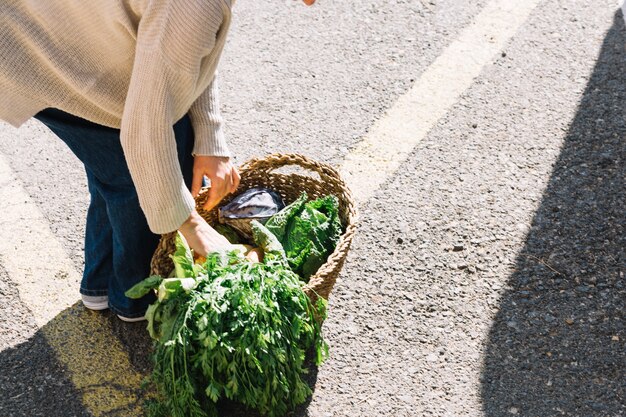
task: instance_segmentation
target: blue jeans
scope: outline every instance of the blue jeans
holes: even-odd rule
[[[151,258],[161,237],[150,231],[145,217],[140,207],[136,190],[131,178],[121,145],[120,130],[99,125],[56,109],[46,109],[35,116],[62,140],[84,164],[91,198],[87,216],[85,243],[85,266],[80,288],[81,294],[93,296],[109,295],[109,308],[117,314],[131,318],[143,316],[148,305],[154,301],[154,295],[150,294],[138,300],[129,299],[123,294],[126,290],[149,275]],[[179,161],[186,184],[190,188],[192,179],[194,134],[189,117],[185,116],[174,125]]]

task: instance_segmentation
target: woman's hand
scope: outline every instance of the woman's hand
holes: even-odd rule
[[[227,239],[216,231],[194,210],[190,216],[179,229],[185,238],[190,248],[194,250],[194,254],[205,257],[211,252],[222,249],[229,249],[231,245]]]
[[[240,178],[236,169],[227,157],[206,156],[196,155],[194,159],[193,175],[191,192],[194,198],[198,195],[202,186],[203,175],[206,175],[211,180],[211,186],[208,192],[209,194],[206,202],[203,207],[205,210],[209,210],[216,206],[226,195],[236,190],[239,184]]]

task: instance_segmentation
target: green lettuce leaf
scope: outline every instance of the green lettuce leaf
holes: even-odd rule
[[[183,235],[179,232],[177,232],[175,241],[176,251],[169,257],[173,260],[175,268],[175,277],[180,278],[192,278],[196,276],[196,272],[194,269],[193,255]]]
[[[197,286],[197,282],[195,278],[167,278],[163,279],[158,288],[157,297],[159,301],[163,301],[180,292],[189,292]]]
[[[253,239],[256,245],[262,249],[264,254],[264,262],[273,261],[277,261],[286,265],[287,263],[287,259],[282,245],[276,236],[271,232],[262,224],[255,220],[251,221],[251,226],[253,234]]]
[[[280,242],[284,242],[288,232],[287,228],[294,217],[296,217],[302,210],[308,198],[306,192],[303,192],[298,199],[273,216],[265,222],[265,227],[277,237]]]
[[[138,283],[125,292],[125,295],[129,298],[135,299],[139,299],[158,287],[163,279],[162,277],[154,275],[147,278]]]
[[[316,273],[319,268],[334,250],[342,234],[342,230],[338,212],[339,206],[338,199],[333,195],[306,202],[307,196],[304,192],[300,198],[267,221],[265,225],[269,231],[275,235],[283,246],[286,255],[291,269],[306,279]]]

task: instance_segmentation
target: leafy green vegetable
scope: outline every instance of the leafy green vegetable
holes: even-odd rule
[[[284,267],[288,267],[287,259],[283,248],[277,237],[273,234],[262,224],[257,221],[253,220],[251,226],[253,234],[253,238],[255,242],[263,251],[266,263],[274,260]]]
[[[158,288],[157,295],[158,300],[162,301],[182,291],[188,292],[197,286],[197,281],[193,278],[167,278],[162,280]]]
[[[298,276],[289,269],[285,254],[277,238],[258,222],[252,222],[255,242],[264,249],[265,257],[263,263],[251,263],[238,251],[211,253],[202,266],[189,268],[188,261],[190,252],[183,239],[176,239],[177,249],[173,259],[176,264],[177,278],[162,280],[157,286],[167,294],[151,305],[146,313],[150,335],[155,339],[154,368],[151,378],[159,393],[158,400],[149,406],[148,413],[151,417],[172,416],[199,417],[216,416],[216,402],[224,397],[237,401],[270,417],[281,416],[306,400],[312,391],[300,376],[307,371],[304,364],[305,352],[310,348],[314,348],[317,365],[328,356],[328,347],[322,338],[320,325],[314,316],[324,317],[326,305],[321,297],[314,306],[302,289],[302,283]],[[156,279],[137,288],[156,288]],[[187,277],[191,270],[196,275]],[[128,293],[140,294],[139,290]]]
[[[297,200],[269,219],[265,224],[268,230],[273,233],[284,247],[291,269],[306,279],[315,273],[333,251],[342,234],[341,225],[338,214],[338,199],[334,196],[328,196],[307,202],[307,194],[303,193]]]
[[[288,226],[292,218],[296,217],[302,210],[308,199],[307,193],[303,192],[298,199],[270,218],[264,225],[277,237],[280,242],[284,242],[286,240],[288,232]]]
[[[176,249],[173,255],[169,256],[173,260],[175,267],[175,276],[181,278],[195,277],[193,255],[185,239],[181,233],[177,232],[175,240]]]
[[[155,275],[145,279],[126,291],[125,295],[130,298],[137,299],[143,297],[151,291],[159,286],[163,280],[163,278],[159,276]]]

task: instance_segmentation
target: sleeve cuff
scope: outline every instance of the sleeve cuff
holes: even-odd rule
[[[181,195],[176,197],[172,196],[170,205],[166,207],[161,207],[157,210],[153,210],[149,207],[144,207],[144,211],[147,219],[149,228],[153,233],[160,234],[165,234],[179,229],[182,224],[186,221],[195,209],[195,201],[191,194],[183,184],[183,189],[181,189]]]
[[[226,142],[223,129],[221,123],[217,125],[206,125],[194,126],[194,133],[195,137],[194,146],[192,153],[194,155],[216,156],[225,157],[230,157],[231,155]]]

